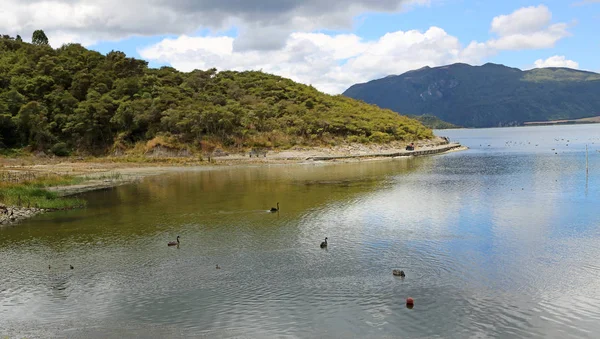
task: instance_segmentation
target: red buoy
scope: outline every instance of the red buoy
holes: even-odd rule
[[[414,299],[410,297],[409,296],[406,300],[406,304],[410,306],[414,305]]]

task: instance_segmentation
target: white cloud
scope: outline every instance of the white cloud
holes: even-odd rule
[[[463,62],[468,62],[468,60],[475,60],[474,62],[480,61],[485,59],[496,54],[497,52],[496,48],[491,48],[488,43],[483,43],[475,41],[472,41],[467,47],[460,52],[459,59],[465,61]]]
[[[491,31],[498,35],[498,39],[493,39],[488,42],[489,47],[501,50],[513,50],[549,48],[554,46],[556,42],[565,37],[569,36],[568,25],[564,23],[550,24],[552,15],[548,8],[542,4],[536,7],[526,7],[519,9],[508,15],[501,15],[494,18],[491,25]]]
[[[565,67],[569,68],[578,69],[580,65],[576,62],[568,59],[564,56],[555,55],[544,60],[543,59],[539,59],[534,62],[535,68],[556,67]]]
[[[214,32],[236,26],[241,33],[233,47],[238,50],[258,49],[265,50],[281,48],[290,34],[297,30],[311,31],[318,29],[351,29],[355,15],[367,12],[398,12],[404,7],[414,5],[428,5],[430,0],[349,0],[342,3],[332,0],[254,0],[250,1],[230,0],[100,0],[3,0],[0,10],[0,32],[13,35],[19,34],[28,38],[35,29],[44,29],[52,44],[63,43],[65,37],[70,37],[70,41],[91,44],[101,40],[118,40],[137,35],[145,36],[173,34],[191,34],[201,29],[210,29]]]
[[[431,27],[425,31],[414,30],[391,32],[371,41],[366,41],[353,34],[329,35],[311,32],[321,29],[351,30],[354,16],[367,12],[398,12],[411,6],[428,5],[431,0],[349,0],[343,3],[331,0],[255,0],[251,1],[229,0],[101,0],[4,0],[0,12],[0,32],[13,35],[19,34],[26,40],[35,29],[44,29],[54,47],[70,42],[78,42],[88,46],[104,40],[117,40],[136,35],[179,35],[177,39],[165,39],[157,44],[140,49],[140,55],[149,60],[164,62],[184,71],[211,68],[240,70],[259,69],[311,84],[326,92],[339,93],[352,84],[425,66],[435,66],[456,62],[479,63],[502,50],[549,48],[569,34],[565,23],[552,23],[550,10],[543,5],[518,9],[511,14],[498,16],[492,20],[490,30],[496,37],[484,42],[473,41],[464,47],[456,37],[437,27]],[[218,32],[235,28],[240,34],[235,38],[224,36]],[[208,36],[200,37],[189,36],[201,28],[210,28]]]
[[[403,72],[428,65],[433,66],[459,61],[477,62],[476,58],[461,55],[462,49],[458,38],[448,35],[442,28],[432,27],[425,32],[413,31],[400,31],[387,34],[375,41],[367,42],[352,34],[342,34],[333,36],[317,33],[294,33],[290,35],[282,49],[274,51],[237,51],[233,48],[234,38],[194,37],[182,36],[176,39],[166,39],[157,44],[139,50],[140,55],[147,59],[170,63],[175,68],[185,71],[215,67],[219,69],[244,70],[257,69],[287,77],[299,82],[311,84],[323,91],[331,93],[340,93],[352,84],[370,79]]]
[[[197,37],[181,36],[176,39],[167,39],[138,51],[143,58],[166,63],[184,71],[214,67],[218,69],[245,70],[261,69],[266,72],[281,75],[302,83],[311,84],[323,91],[330,93],[339,93],[355,83],[362,82],[392,74],[398,74],[425,66],[436,66],[457,62],[477,64],[503,50],[548,48],[567,35],[567,25],[563,23],[550,24],[551,14],[545,6],[522,8],[510,14],[494,18],[491,25],[492,31],[498,34],[498,38],[482,42],[473,41],[464,47],[457,38],[438,27],[431,27],[424,32],[415,30],[390,32],[373,41],[365,41],[353,34],[328,35],[317,33],[296,32],[288,35],[281,48],[264,51],[238,50],[236,46],[238,38],[222,37]]]
[[[550,22],[552,15],[548,8],[544,5],[535,6],[521,8],[508,15],[501,15],[493,18],[491,25],[491,31],[496,33],[500,36],[506,36],[516,34],[521,34],[534,33],[546,27]]]
[[[503,36],[496,40],[491,40],[488,42],[489,46],[501,50],[511,50],[538,49],[551,48],[561,39],[568,36],[569,34],[567,30],[568,26],[562,22],[558,24],[555,24],[538,31],[526,34],[522,34],[520,33]]]

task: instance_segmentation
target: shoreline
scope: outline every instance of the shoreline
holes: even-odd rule
[[[347,163],[365,161],[389,160],[403,158],[408,158],[417,156],[438,155],[456,151],[466,150],[467,148],[457,143],[451,143],[446,145],[441,145],[414,151],[401,151],[385,153],[376,153],[345,155],[317,156],[303,156],[291,157],[287,155],[274,156],[251,161],[231,158],[217,160],[213,163],[183,166],[179,165],[148,166],[112,168],[109,172],[120,177],[116,179],[102,179],[106,171],[101,170],[85,176],[91,179],[83,183],[65,186],[57,186],[46,188],[64,197],[91,191],[105,189],[136,182],[146,177],[179,172],[216,170],[227,167],[233,167],[283,165],[296,165],[320,163]],[[127,163],[117,163],[117,165],[127,165]],[[100,165],[92,163],[92,167]]]
[[[291,150],[272,152],[262,157],[252,158],[244,154],[229,155],[212,158],[210,162],[202,161],[192,158],[178,158],[180,162],[170,163],[171,158],[155,159],[163,162],[151,163],[131,163],[118,158],[102,158],[95,162],[53,162],[46,159],[33,159],[33,164],[9,164],[20,159],[0,159],[1,170],[13,173],[26,173],[32,175],[43,175],[47,174],[66,175],[85,178],[84,182],[71,185],[46,187],[46,190],[53,192],[62,197],[71,196],[87,192],[111,188],[140,181],[146,177],[186,171],[204,171],[230,167],[306,164],[325,163],[343,163],[390,160],[432,155],[439,155],[468,149],[457,143],[451,143],[429,140],[427,145],[423,142],[417,143],[415,151],[407,151],[395,145],[365,145],[359,144],[340,147],[322,148],[298,148]],[[8,206],[4,214],[0,203],[0,227],[14,225],[21,221],[39,214],[53,211],[54,210],[14,206]],[[13,212],[13,217],[9,216],[9,211]]]

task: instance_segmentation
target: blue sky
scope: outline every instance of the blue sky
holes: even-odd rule
[[[568,67],[600,72],[600,0],[499,1],[467,0],[348,0],[343,4],[328,0],[257,0],[242,2],[234,0],[209,1],[127,0],[107,0],[100,2],[89,0],[56,0],[52,3],[41,0],[7,0],[0,14],[0,32],[26,36],[36,28],[44,29],[55,47],[68,42],[78,42],[103,53],[118,49],[131,56],[148,60],[152,67],[170,65],[183,71],[208,68],[244,70],[259,69],[291,78],[330,93],[339,93],[352,84],[406,71],[424,66],[438,66],[455,62],[464,62],[477,65],[492,62],[525,69],[536,67]]]
[[[571,24],[570,31],[573,36],[560,40],[554,47],[546,49],[501,52],[496,56],[489,58],[490,62],[499,63],[520,68],[526,68],[530,66],[533,60],[545,59],[552,55],[564,55],[568,58],[577,61],[582,69],[595,70],[600,71],[600,2],[583,5],[576,5],[578,0],[530,1],[488,1],[449,0],[426,7],[418,7],[409,12],[397,14],[367,14],[362,16],[356,27],[356,33],[369,39],[373,39],[390,31],[415,29],[424,30],[431,26],[437,26],[445,29],[448,33],[457,37],[465,44],[473,40],[484,41],[490,38],[490,23],[495,16],[510,13],[519,8],[543,4],[549,8],[552,13],[552,22],[565,22]]]

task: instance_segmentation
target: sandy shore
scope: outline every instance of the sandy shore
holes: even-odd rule
[[[396,158],[446,153],[466,149],[458,144],[449,144],[440,137],[434,140],[424,141],[416,144],[415,152],[405,150],[405,143],[395,143],[383,145],[375,145],[353,144],[329,147],[296,147],[290,150],[278,151],[270,151],[257,157],[250,157],[248,153],[228,154],[217,157],[212,157],[210,162],[191,157],[185,158],[168,158],[154,159],[150,162],[140,163],[127,162],[127,158],[111,157],[96,159],[91,161],[71,159],[38,157],[16,158],[0,158],[0,170],[15,173],[26,173],[34,176],[38,175],[51,174],[78,176],[85,179],[81,184],[51,187],[47,189],[56,192],[61,196],[68,196],[90,191],[109,188],[138,181],[145,177],[183,171],[195,171],[210,170],[227,166],[267,165],[278,164],[296,164],[322,162],[348,162],[382,160],[388,160]],[[30,213],[23,211],[19,212],[24,216],[39,214],[39,209]]]

